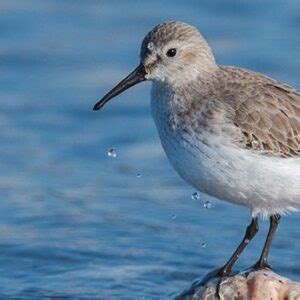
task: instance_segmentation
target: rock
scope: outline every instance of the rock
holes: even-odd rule
[[[296,299],[300,300],[300,283],[292,281],[290,279],[282,277],[270,270],[252,270],[250,269],[233,275],[229,277],[226,277],[221,280],[219,277],[215,276],[215,272],[212,272],[206,276],[203,280],[198,280],[193,283],[191,287],[183,292],[174,299],[178,300],[211,300],[215,299],[226,300],[230,300],[234,299],[245,300],[292,300]]]

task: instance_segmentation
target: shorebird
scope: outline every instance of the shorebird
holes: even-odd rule
[[[235,262],[258,230],[258,217],[269,218],[270,222],[269,231],[261,255],[254,267],[255,269],[270,268],[267,259],[274,235],[282,214],[295,211],[300,203],[300,92],[294,88],[261,74],[242,68],[218,65],[208,44],[196,28],[186,23],[172,21],[159,24],[146,35],[141,46],[140,63],[137,68],[94,105],[94,110],[99,110],[111,99],[135,84],[148,80],[152,81],[151,102],[151,110],[163,148],[173,166],[183,179],[199,191],[229,202],[249,207],[251,211],[251,222],[247,228],[243,239],[229,260],[216,272],[221,277],[229,275]]]

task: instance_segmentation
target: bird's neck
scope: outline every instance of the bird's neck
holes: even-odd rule
[[[182,121],[185,115],[189,113],[191,109],[193,99],[187,94],[185,90],[175,88],[167,84],[162,83],[154,82],[152,86],[151,105],[151,110],[153,118],[159,131],[163,130],[164,132],[168,131],[170,133],[175,131],[181,127]]]
[[[196,77],[191,77],[187,80],[183,80],[180,82],[171,82],[167,80],[163,81],[154,81],[152,87],[152,98],[155,103],[153,104],[163,110],[169,109],[175,113],[181,110],[187,110],[192,106],[194,102],[201,103],[201,100],[211,93],[213,88],[216,86],[218,79],[218,68],[215,68],[209,71],[199,73]]]
[[[187,117],[191,120],[196,117],[197,119],[202,110],[210,99],[209,95],[212,94],[212,90],[218,79],[217,75],[215,73],[211,73],[204,76],[195,78],[195,80],[191,80],[187,82],[183,82],[181,86],[175,85],[171,85],[166,82],[153,82],[151,100],[151,107],[152,115],[158,127],[167,126],[171,128],[184,128],[184,124]]]

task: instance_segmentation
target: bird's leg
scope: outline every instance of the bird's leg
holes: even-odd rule
[[[218,275],[222,277],[226,276],[230,273],[233,266],[239,257],[240,255],[252,239],[258,231],[258,217],[254,217],[251,222],[248,226],[246,230],[245,235],[242,241],[226,264],[218,271]]]
[[[280,221],[281,216],[279,214],[275,214],[270,217],[270,225],[268,234],[260,257],[258,261],[254,266],[254,269],[259,270],[257,269],[262,269],[267,268],[271,269],[267,262],[269,252],[271,247],[272,241],[278,225]]]

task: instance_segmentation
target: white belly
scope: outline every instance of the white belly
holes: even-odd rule
[[[162,145],[171,163],[175,169],[183,179],[200,191],[223,200],[247,206],[252,209],[253,216],[259,214],[266,216],[276,213],[284,214],[283,213],[296,210],[297,205],[300,205],[300,158],[292,158],[270,157],[245,149],[240,149],[233,145],[230,146],[226,140],[219,137],[214,137],[206,134],[204,138],[195,133],[189,134],[179,134],[166,126],[166,120],[162,117],[162,113],[158,109],[154,99],[152,99],[152,113],[158,130]]]
[[[193,146],[186,141],[170,140],[166,137],[162,139],[162,144],[169,159],[176,170],[186,181],[200,191],[221,199],[250,207],[254,214],[262,214],[266,216],[270,214],[279,213],[295,210],[295,207],[300,204],[300,159],[271,158],[260,154],[256,154],[248,150],[239,150],[232,147],[216,145],[210,147],[200,142]]]

